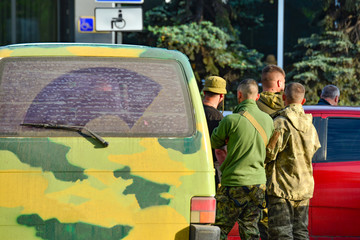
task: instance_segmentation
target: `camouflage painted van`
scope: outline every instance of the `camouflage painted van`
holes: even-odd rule
[[[139,46],[95,44],[25,44],[0,47],[0,240],[27,239],[92,240],[171,239],[214,239],[218,234],[218,228],[207,225],[215,219],[214,172],[206,122],[197,85],[188,59],[181,52]],[[198,224],[205,224],[206,231],[202,231]]]

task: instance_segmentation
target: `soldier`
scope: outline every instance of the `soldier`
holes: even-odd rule
[[[209,76],[205,81],[203,90],[204,96],[203,101],[203,105],[208,126],[209,132],[210,137],[214,129],[214,128],[218,126],[220,121],[224,118],[221,112],[217,110],[218,107],[221,103],[224,104],[224,99],[227,92],[226,87],[226,80],[220,77],[216,76]],[[212,149],[213,160],[215,169],[215,182],[216,190],[220,182],[220,177],[219,166],[225,158],[226,154],[226,149],[225,147],[221,149]]]
[[[266,166],[269,220],[269,238],[278,240],[285,239],[309,239],[308,230],[308,215],[309,199],[313,197],[314,183],[312,165],[311,161],[314,154],[320,146],[318,136],[315,128],[312,123],[312,118],[311,114],[305,114],[302,106],[305,102],[305,88],[300,83],[291,83],[286,88],[283,97],[286,107],[284,110],[280,111],[274,121],[275,131],[267,147]]]
[[[270,64],[263,68],[262,73],[261,80],[263,91],[260,95],[260,97],[257,103],[258,107],[263,111],[267,113],[273,117],[276,112],[283,109],[285,106],[282,97],[285,86],[285,73],[283,69],[275,65]]]
[[[322,94],[321,92],[319,103],[318,101],[317,105],[330,105],[337,106],[339,102],[340,92],[340,90],[334,85],[326,85],[322,90]]]
[[[239,104],[235,109],[233,114],[228,115],[220,122],[218,127],[214,129],[211,139],[212,148],[219,148],[227,144],[228,153],[225,160],[220,168],[222,173],[221,185],[216,194],[217,208],[215,225],[219,226],[221,230],[221,239],[225,239],[237,220],[239,226],[239,232],[242,240],[251,239],[258,239],[260,236],[257,223],[258,223],[265,196],[265,188],[266,178],[264,166],[264,162],[266,154],[266,145],[273,131],[273,122],[270,116],[262,111],[257,107],[256,102],[259,96],[258,91],[258,86],[255,80],[251,79],[247,79],[240,82],[237,91],[237,96]]]
[[[273,64],[270,64],[263,68],[262,72],[261,81],[263,90],[257,103],[258,107],[263,111],[267,113],[274,118],[277,112],[281,110],[285,107],[282,97],[285,86],[285,73],[283,69]],[[268,240],[268,214],[267,207],[262,212],[262,214],[258,225],[261,237],[261,240]]]

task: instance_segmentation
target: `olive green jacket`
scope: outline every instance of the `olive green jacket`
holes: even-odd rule
[[[257,106],[255,101],[247,99],[240,103],[236,108],[233,114],[228,115],[221,120],[218,127],[214,129],[211,138],[211,144],[214,149],[220,148],[227,143],[227,155],[225,160],[222,164],[220,169],[222,173],[221,182],[221,186],[246,186],[266,183],[266,176],[264,167],[264,163],[266,155],[266,147],[264,141],[259,133],[248,119],[238,113],[241,111],[247,111],[262,127],[266,134],[267,140],[269,140],[273,131],[273,121],[269,115],[261,111]]]
[[[291,104],[283,110],[278,113],[279,115],[275,118],[274,123],[275,131],[267,147],[266,160],[267,190],[269,195],[275,196],[292,200],[303,200],[312,198],[314,189],[314,184],[312,164],[312,158],[316,151],[320,148],[320,144],[317,132],[312,123],[312,114],[306,114],[300,104]]]
[[[276,113],[284,108],[285,108],[284,103],[282,98],[283,92],[262,92],[261,94],[260,92],[260,97],[256,102],[260,110],[261,110],[267,113],[272,117],[274,117]]]

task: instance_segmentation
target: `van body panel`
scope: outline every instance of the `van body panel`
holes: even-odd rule
[[[189,239],[190,213],[191,198],[198,196],[215,196],[214,171],[206,121],[196,81],[187,58],[180,52],[154,48],[125,45],[87,44],[19,44],[0,48],[0,121],[0,183],[0,239]],[[85,131],[77,131],[57,127],[75,124],[94,131],[110,144],[106,147]],[[183,96],[166,83],[168,78],[155,71],[157,67],[182,81],[177,88]],[[22,126],[23,123],[36,123],[42,126]],[[128,97],[129,105],[123,105],[124,95]],[[144,96],[144,102],[136,102],[138,98]],[[166,114],[170,106],[173,114]],[[48,128],[48,122],[55,124]],[[121,92],[117,96],[116,88]],[[186,100],[175,100],[182,97]]]

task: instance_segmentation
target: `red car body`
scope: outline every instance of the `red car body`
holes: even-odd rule
[[[315,240],[328,240],[326,239],[339,240],[345,239],[347,240],[360,239],[360,107],[318,106],[304,106],[305,112],[313,115],[313,123],[317,130],[322,147],[318,150],[313,159],[313,173],[315,181],[315,186],[314,195],[310,202],[309,215],[309,229],[310,239]],[[240,239],[238,235],[237,223],[228,236],[228,240]]]

